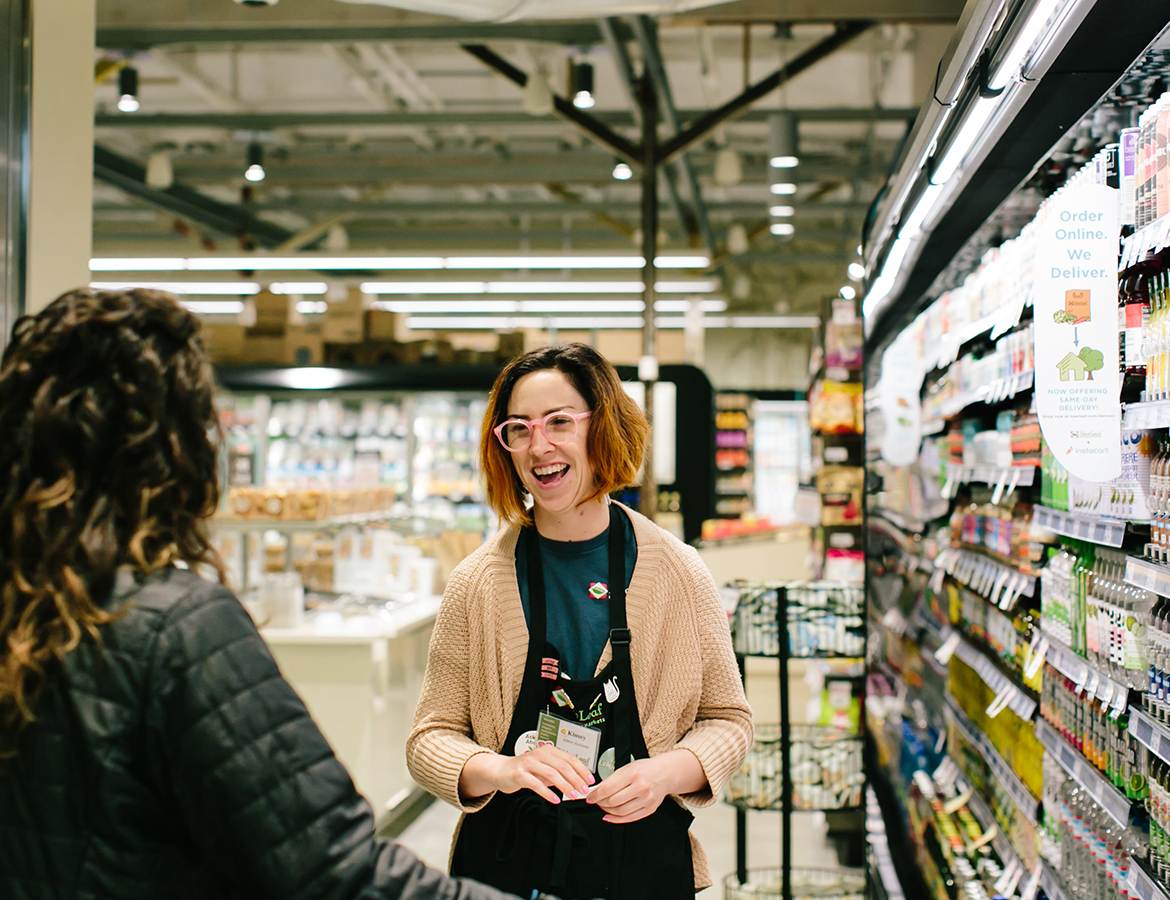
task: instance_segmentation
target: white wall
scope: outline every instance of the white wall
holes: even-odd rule
[[[716,390],[743,389],[770,390],[806,390],[808,385],[808,360],[813,331],[756,329],[713,329],[706,332],[703,367]]]

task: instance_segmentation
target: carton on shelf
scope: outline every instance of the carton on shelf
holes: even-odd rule
[[[250,330],[245,338],[239,363],[247,365],[261,364],[284,365],[286,358],[286,338],[283,334],[279,336],[255,335]]]
[[[236,323],[205,323],[201,325],[200,336],[213,364],[222,365],[229,365],[241,362],[245,353],[246,327]]]
[[[366,327],[365,332],[366,339],[370,341],[397,342],[397,330],[399,323],[399,314],[385,310],[370,309],[365,312]]]
[[[255,312],[254,322],[248,329],[248,337],[283,337],[290,320],[291,297],[287,295],[277,295],[267,291],[262,291],[248,299]]]
[[[296,366],[321,366],[324,362],[324,341],[321,324],[315,323],[306,325],[288,325],[285,336],[284,364]]]
[[[511,332],[503,332],[498,335],[497,359],[501,362],[505,362],[524,353],[524,334],[521,330]]]
[[[365,337],[365,307],[363,294],[356,288],[351,288],[345,300],[330,300],[324,313],[323,324],[323,338],[326,343],[361,343]]]

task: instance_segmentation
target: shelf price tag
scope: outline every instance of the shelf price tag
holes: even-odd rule
[[[987,716],[992,719],[996,718],[1008,705],[1013,696],[1016,692],[1014,686],[1008,684],[1001,689],[992,702],[986,709]]]
[[[994,884],[994,890],[996,894],[1008,896],[1009,895],[1006,889],[1012,878],[1017,876],[1020,866],[1018,859],[1012,859]]]
[[[1039,234],[1034,266],[1035,350],[1035,375],[1037,410],[1043,436],[1065,469],[1091,483],[1103,483],[1119,476],[1121,469],[1120,383],[1118,377],[1104,377],[1118,371],[1119,348],[1117,315],[1118,215],[1117,189],[1087,184],[1069,188],[1052,198]]]
[[[1042,637],[1033,655],[1029,660],[1024,670],[1025,679],[1032,679],[1040,669],[1044,662],[1049,646],[1048,639]]]
[[[949,663],[960,643],[962,639],[958,632],[953,632],[935,653],[935,658],[941,665],[945,666]]]
[[[1020,896],[1020,900],[1035,900],[1040,884],[1040,880],[1043,867],[1043,863],[1037,863],[1029,878]],[[1008,891],[1004,896],[1010,896],[1012,891]],[[1049,900],[1055,900],[1055,898],[1049,898]]]

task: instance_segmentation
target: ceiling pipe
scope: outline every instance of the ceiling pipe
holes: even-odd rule
[[[504,22],[539,19],[559,20],[586,19],[634,14],[669,15],[718,5],[725,0],[580,0],[569,5],[562,0],[338,0],[345,3],[384,6],[405,10],[486,22]]]

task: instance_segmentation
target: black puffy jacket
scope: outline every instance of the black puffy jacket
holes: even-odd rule
[[[509,895],[428,869],[402,847],[374,839],[374,817],[294,691],[283,678],[243,607],[229,591],[181,570],[167,569],[140,583],[123,570],[107,607],[127,612],[103,629],[104,648],[87,642],[66,657],[64,671],[37,703],[37,721],[24,732],[16,758],[0,762],[0,898],[7,900],[112,900],[118,898],[149,900],[401,898],[408,900],[506,900]]]

